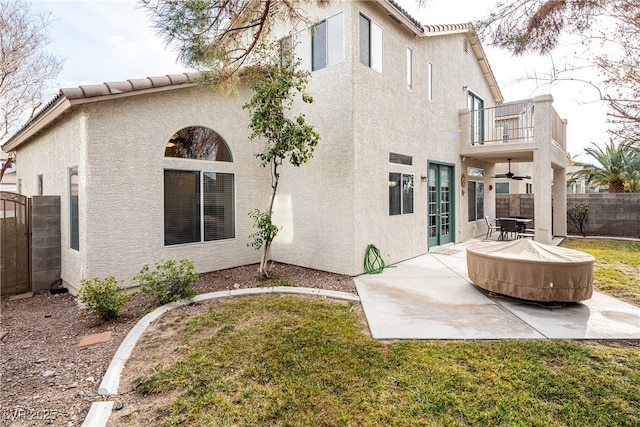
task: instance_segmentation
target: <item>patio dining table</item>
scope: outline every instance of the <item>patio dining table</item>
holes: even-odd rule
[[[514,232],[517,236],[518,233],[522,233],[526,230],[527,225],[532,223],[533,219],[526,218],[512,217],[502,217],[498,219],[500,225],[501,231],[498,240],[504,240],[508,233]],[[507,221],[515,221],[516,226],[514,230],[508,230],[503,227],[503,222]]]

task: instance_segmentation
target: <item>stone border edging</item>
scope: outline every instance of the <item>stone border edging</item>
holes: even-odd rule
[[[192,303],[196,303],[218,298],[237,296],[271,294],[291,294],[306,295],[360,302],[359,295],[344,292],[313,288],[295,287],[271,287],[267,288],[254,288],[220,291],[197,295],[191,299],[180,300],[160,306],[140,319],[129,332],[120,345],[103,377],[98,390],[98,394],[106,396],[113,396],[117,395],[121,373],[127,360],[130,356],[139,339],[151,323],[170,310]],[[96,427],[106,425],[114,402],[110,401],[94,402],[82,425]]]

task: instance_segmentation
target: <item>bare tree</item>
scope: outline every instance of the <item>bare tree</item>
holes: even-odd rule
[[[62,66],[62,61],[48,50],[51,41],[46,32],[50,23],[48,14],[32,10],[28,3],[12,0],[0,0],[0,142],[17,130],[19,125],[32,118],[45,99],[46,93],[45,83],[58,74]]]
[[[508,50],[517,56],[529,51],[547,55],[562,43],[562,35],[570,35],[578,39],[581,47],[575,52],[579,60],[584,60],[600,74],[600,81],[586,81],[597,89],[599,99],[606,102],[609,107],[610,132],[621,143],[640,145],[640,65],[640,3],[636,0],[513,0],[500,3],[494,12],[478,24],[479,33],[495,45]],[[570,64],[561,69],[555,68],[548,77],[549,81],[578,80],[576,64]]]

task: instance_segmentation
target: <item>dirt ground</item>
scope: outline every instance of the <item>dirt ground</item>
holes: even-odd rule
[[[83,313],[74,297],[68,294],[52,295],[48,292],[43,292],[26,299],[8,302],[8,297],[2,297],[0,312],[0,331],[9,332],[0,342],[0,426],[40,426],[47,425],[72,427],[81,425],[92,402],[106,399],[97,394],[98,386],[112,358],[121,342],[139,319],[151,309],[151,304],[138,294],[121,310],[120,317],[115,321],[106,323],[90,315]],[[351,277],[276,263],[272,272],[279,277],[267,283],[258,283],[257,265],[253,265],[204,274],[194,288],[198,294],[221,290],[248,288],[259,286],[278,286],[286,282],[296,286],[318,288],[356,293],[355,283]],[[108,342],[80,348],[76,345],[84,335],[112,331],[112,336]],[[193,312],[207,309],[204,304],[190,308]]]

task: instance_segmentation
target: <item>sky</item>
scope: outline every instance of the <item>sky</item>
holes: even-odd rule
[[[52,85],[52,97],[59,88],[162,75],[187,71],[177,60],[177,53],[166,47],[161,38],[152,27],[145,11],[136,0],[31,0],[35,8],[51,12],[50,36],[53,40],[52,48],[64,61],[63,69]],[[596,94],[586,85],[565,83],[539,88],[535,80],[527,77],[546,73],[551,64],[548,58],[533,55],[515,59],[506,52],[490,47],[485,42],[483,46],[506,102],[523,99],[550,92],[554,98],[554,106],[562,118],[568,119],[568,151],[582,161],[589,161],[582,151],[593,142],[601,146],[608,141],[605,130],[606,111],[603,105],[594,101]],[[415,0],[395,0],[423,24],[438,24],[470,22],[486,16],[498,0],[429,0],[426,7],[417,10]],[[572,54],[570,50],[554,53],[556,60]]]

